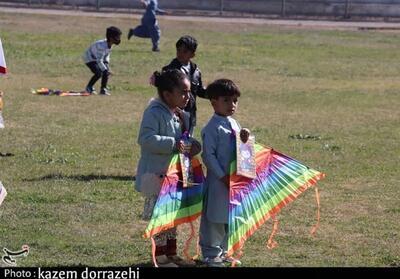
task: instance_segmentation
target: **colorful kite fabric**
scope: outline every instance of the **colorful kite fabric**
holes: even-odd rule
[[[1,39],[0,40],[0,75],[3,75],[7,73],[6,61],[5,61],[3,49]]]
[[[295,199],[303,192],[325,176],[324,174],[308,167],[295,160],[272,149],[255,144],[256,162],[256,178],[252,179],[236,175],[236,161],[231,162],[230,189],[229,222],[228,256],[230,256],[241,250],[245,241],[265,222],[271,217],[273,217],[285,206]]]
[[[175,154],[172,158],[167,172],[162,181],[161,189],[149,223],[143,236],[148,239],[161,232],[172,228],[184,223],[192,222],[200,216],[202,211],[202,203],[204,176],[200,161],[196,158],[192,158],[192,162],[194,181],[193,185],[189,185],[189,187],[183,187],[182,178],[182,172],[179,159],[179,155]]]
[[[85,91],[71,91],[55,90],[47,88],[40,88],[38,89],[31,89],[31,93],[34,94],[46,96],[59,96],[63,97],[70,96],[89,96],[93,95]]]

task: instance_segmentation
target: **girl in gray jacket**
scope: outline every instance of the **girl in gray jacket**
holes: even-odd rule
[[[173,153],[184,151],[184,146],[181,140],[182,135],[186,130],[189,125],[189,120],[181,110],[188,102],[190,90],[190,82],[185,74],[178,70],[170,70],[162,73],[154,72],[155,84],[158,91],[158,97],[151,100],[143,115],[138,138],[138,143],[141,148],[141,154],[138,166],[136,178],[136,190],[142,193],[145,198],[145,202],[143,216],[144,220],[150,220],[161,186],[161,181],[163,176],[166,172]],[[156,249],[155,254],[157,262],[160,267],[175,267],[185,262],[177,256],[176,233],[176,228],[158,234],[154,237],[156,244]],[[193,139],[192,146],[190,152],[193,156],[201,151],[201,145]]]

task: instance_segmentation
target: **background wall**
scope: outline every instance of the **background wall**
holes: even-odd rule
[[[159,0],[159,3],[162,8],[169,9],[195,10],[232,12],[287,16],[325,16],[340,17],[363,16],[400,17],[400,0]],[[8,1],[0,0],[2,2],[25,4],[47,4],[93,7],[98,9],[105,8],[127,8],[136,9],[142,7],[139,0],[20,0]]]

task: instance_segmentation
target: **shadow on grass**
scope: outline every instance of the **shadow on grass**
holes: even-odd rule
[[[7,153],[9,152],[5,153],[0,152],[0,157],[11,157],[15,155],[12,153]]]
[[[99,175],[95,174],[83,175],[70,175],[54,174],[50,174],[48,175],[36,178],[23,179],[24,182],[49,181],[47,180],[63,180],[68,179],[72,180],[88,182],[91,181],[104,180],[125,181],[133,181],[133,176],[129,176],[107,175]]]
[[[129,267],[149,268],[155,268],[152,261],[146,261],[148,262],[134,263],[133,264],[128,266]],[[202,267],[206,267],[206,265],[200,261],[198,260],[194,260],[194,265],[190,267],[193,267],[191,268]],[[73,266],[74,267],[88,267],[85,265],[79,265],[81,264]],[[180,268],[184,268],[186,267],[180,266]],[[66,266],[57,266],[60,267],[66,267]],[[122,266],[116,266],[117,268]],[[72,266],[68,266],[67,267],[71,267]],[[125,267],[127,267],[126,265]]]

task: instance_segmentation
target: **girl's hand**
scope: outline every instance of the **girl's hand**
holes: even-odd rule
[[[199,142],[195,141],[193,141],[192,144],[190,151],[190,156],[192,157],[200,153],[201,151],[201,144]]]
[[[250,133],[249,129],[243,128],[242,128],[240,132],[240,137],[242,142],[245,143],[246,143],[250,135]]]
[[[176,142],[176,149],[177,149],[179,153],[184,153],[185,151],[185,146],[183,142],[184,141],[178,140],[180,141]]]
[[[181,122],[185,121],[184,120],[184,112],[181,108],[177,107],[176,107],[174,111],[176,116],[178,116]]]

